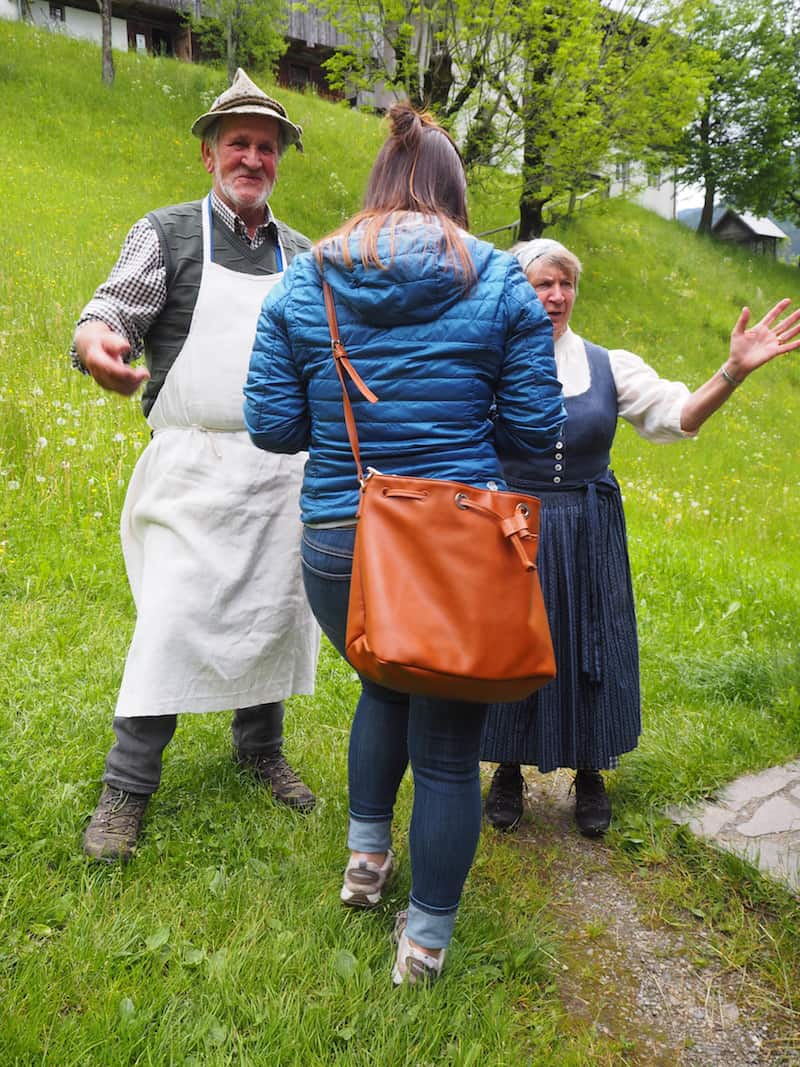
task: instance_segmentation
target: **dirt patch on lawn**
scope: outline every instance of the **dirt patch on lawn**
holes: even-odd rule
[[[601,840],[591,841],[578,834],[573,821],[574,797],[568,794],[573,775],[564,771],[544,777],[526,768],[528,794],[525,816],[514,836],[521,846],[546,852],[556,920],[564,936],[559,983],[561,997],[570,1014],[594,1025],[598,1031],[628,1044],[624,1062],[632,1067],[771,1067],[800,1064],[800,1050],[786,1034],[792,1027],[773,1021],[781,1013],[768,1010],[776,996],[755,986],[751,977],[727,970],[716,962],[703,929],[678,930],[648,921],[642,896],[647,887],[633,876],[629,882],[612,868],[610,851]]]

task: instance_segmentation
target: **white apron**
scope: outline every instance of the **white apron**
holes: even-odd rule
[[[231,271],[213,262],[209,198],[203,202],[203,273],[187,340],[170,369],[147,420],[155,433],[134,468],[121,518],[122,548],[138,616],[116,708],[116,716],[129,717],[231,709],[280,700],[295,693],[312,693],[320,635],[306,600],[301,579],[299,494],[305,455],[274,455],[255,448],[243,426],[243,389],[262,299],[281,275],[249,275]]]

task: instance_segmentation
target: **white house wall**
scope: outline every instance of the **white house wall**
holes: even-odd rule
[[[666,219],[676,219],[676,200],[677,188],[675,182],[670,178],[662,175],[657,184],[650,184],[646,170],[641,164],[632,163],[625,166],[625,177],[621,181],[619,177],[619,169],[612,165],[608,169],[611,178],[609,186],[609,197],[615,197],[628,194],[634,202]]]
[[[19,6],[16,0],[0,0],[0,18],[4,18],[10,20],[19,20]]]
[[[635,197],[635,202],[666,219],[672,219],[676,218],[675,207],[676,188],[672,181],[664,181],[657,188],[649,186],[639,192]]]
[[[31,0],[29,5],[31,21],[38,26],[48,26],[53,29],[67,34],[71,37],[88,40],[100,44],[102,40],[102,28],[99,12],[86,11],[68,6],[64,6],[65,22],[59,22],[50,18],[50,3],[43,0]],[[119,51],[128,51],[127,25],[126,20],[112,17],[112,47]],[[0,0],[1,4],[8,0]]]

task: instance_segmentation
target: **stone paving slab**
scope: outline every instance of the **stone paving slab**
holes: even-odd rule
[[[693,833],[722,849],[742,856],[767,876],[784,884],[795,894],[800,895],[800,759],[782,766],[777,766],[756,774],[744,776],[729,784],[714,801],[687,807],[670,807],[667,813],[675,822],[687,826]]]

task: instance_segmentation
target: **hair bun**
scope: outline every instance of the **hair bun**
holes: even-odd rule
[[[419,142],[423,125],[423,118],[408,101],[394,103],[390,108],[388,114],[391,137],[396,139],[407,149],[413,149]]]

